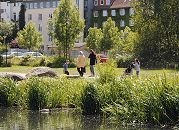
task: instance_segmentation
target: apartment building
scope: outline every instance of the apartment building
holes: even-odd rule
[[[132,27],[133,25],[133,21],[132,23],[131,17],[134,13],[134,11],[132,7],[131,6],[131,1],[133,0],[94,0],[93,3],[94,1],[93,15],[91,21],[91,26],[94,27],[102,27],[103,22],[105,22],[106,21],[108,17],[110,17],[114,20],[116,25],[119,29],[123,29],[127,26]]]
[[[0,2],[0,21],[18,21],[19,17],[19,13],[21,4],[21,2],[14,3],[4,2]]]
[[[84,0],[84,16],[85,22],[84,37],[86,37],[87,36],[88,30],[90,27],[91,18],[93,10],[94,4],[93,5],[93,0]]]
[[[52,46],[53,45],[51,36],[48,35],[48,21],[52,16],[53,12],[57,6],[60,1],[58,0],[28,0],[24,1],[24,3],[26,6],[25,20],[27,24],[30,21],[32,21],[35,25],[39,32],[41,32],[42,35],[44,40],[44,44],[43,47],[44,53],[49,54]],[[81,18],[84,18],[84,1],[82,0],[76,0],[74,1],[79,9],[80,14]]]

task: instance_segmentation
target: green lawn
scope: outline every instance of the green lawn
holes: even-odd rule
[[[145,69],[141,69],[140,76],[143,76],[141,77],[151,75],[161,74],[165,72],[167,74],[177,74],[175,73],[179,74],[179,71],[175,70],[163,69],[151,70]],[[29,71],[35,67],[23,66],[13,66],[11,67],[0,67],[0,72],[9,72],[22,73],[27,74],[25,73],[31,72]],[[70,68],[68,69],[70,73],[70,74],[75,75],[79,74],[78,73],[76,69],[77,68]],[[53,70],[57,72],[58,75],[63,74],[63,68],[52,68]],[[126,68],[117,68],[116,70],[120,77],[121,74],[122,76],[122,74],[125,69]],[[90,75],[90,71],[88,66],[86,69],[87,73],[84,75]],[[133,75],[135,74],[135,70],[133,68]]]

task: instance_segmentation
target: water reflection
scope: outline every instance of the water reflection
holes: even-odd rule
[[[99,116],[81,116],[83,115],[77,113],[73,110],[60,110],[62,111],[56,110],[51,111],[53,112],[47,113],[42,113],[38,111],[28,111],[16,109],[15,108],[11,109],[6,109],[0,108],[0,130],[140,130],[152,130],[150,129],[154,130],[153,128],[148,128],[142,127],[144,128],[138,127],[118,127],[120,126],[110,124],[108,120],[104,119],[103,119]],[[159,130],[160,129],[155,128],[155,130]]]

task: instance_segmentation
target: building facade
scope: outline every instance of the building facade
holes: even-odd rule
[[[3,21],[18,21],[19,19],[19,13],[21,4],[20,2],[14,3],[4,2],[0,2],[0,20]]]
[[[51,36],[48,35],[48,20],[51,18],[54,11],[60,1],[58,0],[27,0],[29,1],[24,1],[24,3],[26,6],[25,20],[27,24],[30,21],[32,21],[35,25],[38,31],[41,32],[42,35],[44,40],[43,40],[44,42],[43,47],[44,53],[48,54],[52,53],[50,51],[50,49],[53,45]],[[81,18],[84,18],[84,4],[83,0],[75,0],[75,2],[77,6],[79,9],[80,14]]]
[[[93,0],[84,0],[84,14],[85,24],[84,33],[84,37],[86,37],[87,36],[88,30],[90,27],[91,18],[93,10],[94,4],[93,5]]]
[[[132,7],[131,6],[131,0],[94,0],[94,5],[93,12],[91,20],[91,26],[94,27],[102,27],[103,22],[105,22],[106,21],[108,17],[110,17],[114,20],[116,25],[120,30],[125,28],[127,26],[132,27],[133,25],[133,21],[132,23],[131,17],[134,13],[134,11]]]

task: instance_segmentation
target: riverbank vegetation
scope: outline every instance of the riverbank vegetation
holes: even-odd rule
[[[132,77],[120,78],[116,75],[115,66],[110,64],[104,64],[102,65],[98,65],[97,68],[99,72],[97,78],[93,80],[89,78],[85,79],[82,78],[78,79],[67,79],[66,77],[62,76],[58,78],[44,78],[34,77],[17,83],[9,79],[3,78],[0,79],[0,106],[10,107],[17,106],[25,109],[40,110],[38,109],[50,108],[48,109],[54,108],[71,107],[80,109],[83,114],[100,114],[107,117],[117,120],[121,122],[134,123],[148,123],[161,125],[163,124],[174,125],[178,123],[179,111],[179,75],[176,73],[171,74],[165,73],[154,74],[149,76],[142,77]]]

